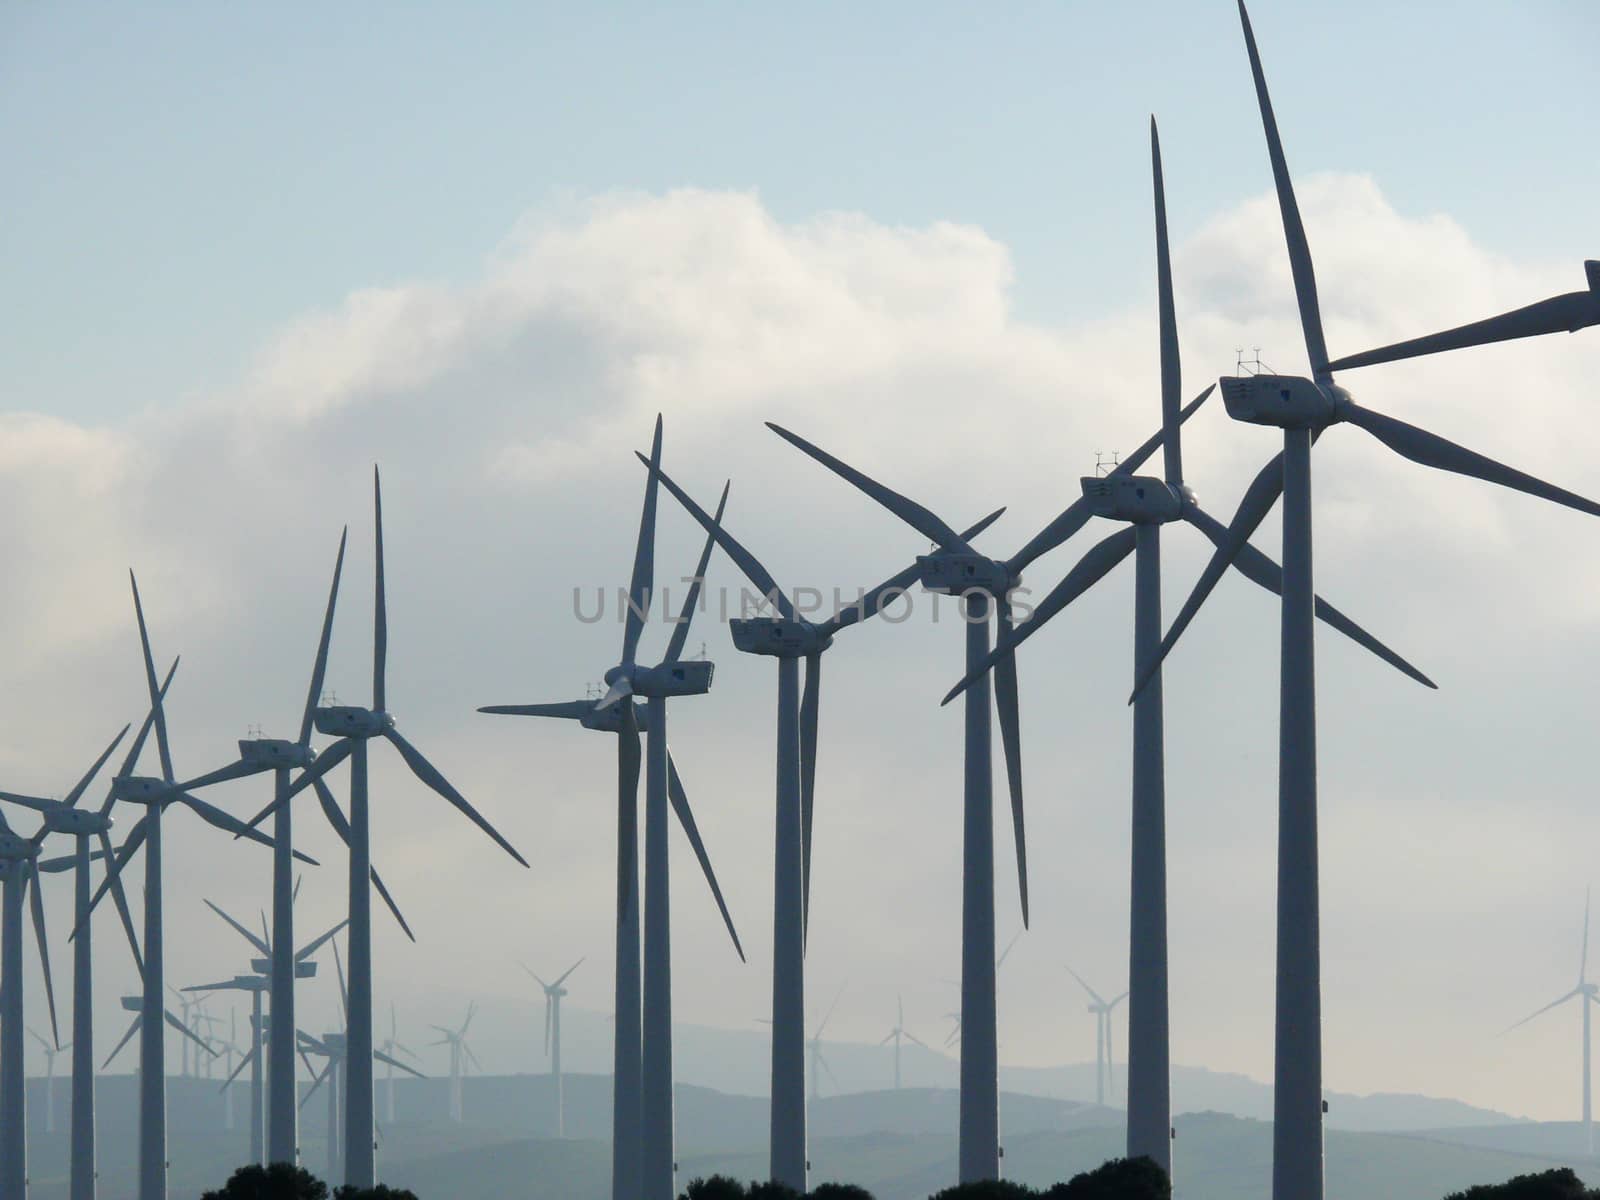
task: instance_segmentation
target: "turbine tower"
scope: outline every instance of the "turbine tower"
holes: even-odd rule
[[[902,1038],[929,1050],[926,1044],[904,1027],[903,999],[897,996],[897,1019],[895,1025],[879,1044],[881,1046],[887,1044],[892,1040],[894,1044],[894,1089],[901,1090],[901,1060]]]
[[[813,622],[802,616],[763,565],[665,474],[656,460],[639,455],[666,488],[711,535],[778,614],[776,618],[736,619],[729,622],[736,650],[778,659],[774,938],[770,1151],[770,1178],[802,1192],[807,1187],[804,1002],[804,955],[807,936],[813,802],[820,693],[821,658],[837,632],[875,615],[919,577],[920,564],[908,568],[862,596],[859,602],[825,621]],[[997,511],[963,535],[972,538],[1001,514]],[[803,699],[798,669],[801,658],[806,664]]]
[[[75,919],[79,931],[73,940],[73,1027],[71,1075],[68,1200],[94,1200],[96,1190],[94,1085],[95,1075],[93,1022],[92,1018],[93,962],[89,915],[92,887],[90,861],[114,857],[109,835],[112,821],[108,811],[113,799],[109,792],[100,810],[77,808],[80,798],[128,730],[126,726],[62,802],[1,791],[0,800],[41,812],[44,829],[74,836],[75,848],[72,855],[37,862],[38,870],[47,873],[74,871]],[[119,880],[112,884],[113,897],[133,948],[136,968],[143,970],[125,894]],[[136,762],[154,719],[153,710],[147,716],[124,761],[123,774]],[[91,839],[98,839],[101,849],[91,849]],[[170,684],[176,661],[162,689]]]
[[[1166,207],[1158,134],[1153,116],[1150,129],[1155,217],[1164,467],[1162,479],[1125,473],[1082,478],[1083,500],[1094,515],[1125,523],[1125,527],[1090,549],[1077,566],[1044,598],[1029,621],[1003,637],[993,653],[944,698],[948,704],[981,673],[1008,660],[1018,646],[1134,552],[1136,560],[1134,673],[1153,655],[1161,636],[1161,528],[1168,523],[1186,521],[1219,546],[1227,538],[1223,525],[1201,509],[1183,477],[1180,412],[1182,384],[1166,221]],[[1129,1045],[1126,1146],[1128,1157],[1149,1157],[1171,1176],[1171,1138],[1164,737],[1164,706],[1159,676],[1140,691],[1133,714]],[[1420,682],[1433,688],[1431,681],[1319,598],[1315,602],[1317,616]],[[1272,593],[1282,594],[1282,571],[1265,555],[1251,547],[1235,564],[1242,573]]]
[[[368,748],[372,739],[384,738],[395,748],[415,776],[474,823],[524,868],[528,863],[396,727],[395,718],[386,708],[387,623],[380,482],[376,466],[374,470],[375,554],[375,595],[373,700],[371,707],[329,705],[314,707],[312,717],[315,729],[338,740],[321,752],[290,788],[256,819],[286,808],[294,795],[348,758],[351,765],[349,836],[349,1006],[344,1082],[345,1183],[358,1188],[373,1188],[375,1181],[373,1060],[374,1056],[370,887],[371,877]]]
[[[713,664],[681,660],[713,543],[708,537],[662,664],[654,668],[638,667],[634,660],[653,596],[656,483],[652,478],[647,485],[629,592],[621,662],[604,676],[610,692],[598,705],[592,700],[537,704],[484,706],[479,712],[577,720],[584,728],[617,736],[618,832],[612,1166],[612,1200],[639,1200],[643,1177],[643,1073],[641,1027],[639,870],[638,865],[638,785],[641,761],[640,730],[650,733],[668,695],[696,694],[710,689]],[[696,824],[662,728],[659,749],[665,760],[666,796],[695,853],[742,963],[745,956]],[[670,999],[657,987],[657,997],[669,1003],[664,1034],[658,1013],[652,1077],[657,1144],[661,1137],[660,1106],[665,1105],[667,1159],[663,1178],[658,1144],[652,1161],[652,1184],[663,1194],[671,1187]],[[656,888],[665,895],[665,822],[652,843],[647,811],[647,847],[659,856]],[[652,451],[659,460],[661,421],[658,416]],[[662,1053],[666,1055],[667,1094],[661,1096]],[[658,938],[656,965],[667,945]],[[652,926],[664,935],[665,924]]]
[[[1324,338],[1313,265],[1249,19],[1241,0],[1239,9],[1274,176],[1312,378],[1265,375],[1221,380],[1224,401],[1233,419],[1283,429],[1284,449],[1256,478],[1244,496],[1224,539],[1163,642],[1154,661],[1140,671],[1141,683],[1152,676],[1201,603],[1280,495],[1284,496],[1284,574],[1281,637],[1277,970],[1272,1193],[1274,1200],[1319,1200],[1323,1194],[1322,1065],[1312,564],[1311,447],[1333,424],[1348,423],[1364,429],[1397,453],[1419,464],[1492,482],[1598,516],[1600,505],[1499,463],[1421,429],[1356,404],[1346,390],[1335,385]]]
[[[564,1139],[564,1098],[561,1053],[561,1002],[569,994],[563,984],[585,959],[581,958],[549,984],[524,964],[524,969],[540,986],[545,996],[544,1049],[549,1060],[556,1119],[556,1136]]]
[[[26,1116],[24,1054],[23,909],[30,902],[35,940],[44,976],[53,1040],[59,1043],[38,867],[39,847],[48,831],[42,828],[28,839],[15,834],[0,814],[0,871],[3,875],[3,903],[0,907],[0,1195],[22,1197],[26,1195]]]
[[[1582,1012],[1582,1121],[1584,1129],[1586,1153],[1592,1154],[1594,1149],[1592,1098],[1591,1052],[1591,1003],[1600,1004],[1600,985],[1587,980],[1587,953],[1589,938],[1589,893],[1586,888],[1583,934],[1577,983],[1574,988],[1508,1028],[1505,1032],[1518,1028],[1569,1000],[1578,999]]]
[[[1087,1010],[1096,1017],[1096,1105],[1105,1106],[1107,1092],[1114,1094],[1114,1059],[1111,1022],[1113,1010],[1130,995],[1127,990],[1108,1002],[1068,965],[1067,970],[1091,998]]]
[[[162,690],[158,685],[137,582],[129,571],[161,766],[160,777],[121,774],[113,782],[112,796],[117,802],[144,806],[147,812],[135,825],[120,848],[90,906],[91,912],[141,847],[145,849],[143,1012],[164,1011],[163,883],[162,828],[164,810],[175,804],[190,808],[211,825],[271,847],[272,840],[232,816],[186,791],[176,780],[168,738]],[[152,1020],[140,1022],[139,1133],[138,1200],[165,1200],[167,1174],[166,1145],[165,1022]],[[87,926],[86,916],[74,933],[79,937]],[[315,860],[295,851],[295,856],[315,865]]]

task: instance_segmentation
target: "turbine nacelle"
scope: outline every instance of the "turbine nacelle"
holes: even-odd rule
[[[287,739],[257,738],[253,739],[241,739],[237,742],[241,761],[252,766],[265,768],[304,769],[313,763],[315,756],[309,747]]]
[[[2,830],[0,834],[0,862],[16,862],[39,858],[40,849],[31,839],[21,837],[8,830]]]
[[[613,667],[605,673],[604,681],[609,688],[623,678],[627,679],[633,695],[645,698],[663,698],[705,694],[710,691],[715,665],[708,661],[677,661],[650,667],[635,665]]]
[[[1140,524],[1163,524],[1180,519],[1185,505],[1195,500],[1191,490],[1181,485],[1173,486],[1155,476],[1082,476],[1080,480],[1083,496],[1096,516]]]
[[[117,776],[112,783],[112,794],[115,800],[127,803],[150,805],[163,804],[170,800],[176,790],[175,785],[160,777],[146,776]]]
[[[1585,270],[1589,288],[1591,292],[1600,298],[1600,260],[1585,260]]]
[[[296,979],[304,979],[316,977],[317,965],[314,961],[295,961],[293,974]],[[251,968],[260,977],[270,976],[271,962],[268,958],[256,958],[251,960]]]
[[[62,806],[47,810],[42,814],[43,826],[48,832],[81,836],[90,836],[109,832],[114,822],[109,813],[103,814],[93,809],[84,809]]]
[[[818,628],[804,619],[759,618],[731,619],[729,623],[733,643],[738,651],[781,658],[799,658],[825,650],[832,642],[832,636],[823,636]]]
[[[919,582],[925,591],[960,595],[974,590],[994,596],[1003,596],[1020,582],[1019,577],[1008,569],[1004,563],[970,551],[941,552],[918,556]]]
[[[1340,404],[1350,400],[1348,392],[1332,384],[1320,385],[1307,378],[1260,374],[1252,376],[1224,377],[1218,381],[1229,417],[1242,422],[1292,429],[1320,428],[1337,421]]]
[[[384,711],[377,711],[358,706],[328,706],[315,709],[313,719],[316,730],[328,736],[339,737],[370,738],[382,736],[395,725],[394,717]]]
[[[120,1000],[121,1007],[125,1010],[131,1012],[138,1013],[142,1012],[143,1002],[141,996],[122,996]]]

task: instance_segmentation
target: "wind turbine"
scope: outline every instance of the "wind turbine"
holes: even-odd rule
[[[837,1089],[838,1082],[822,1053],[821,1039],[826,1027],[830,1021],[844,990],[842,984],[833,1001],[809,1041],[811,1085],[811,1099],[815,1102],[820,1096],[820,1073],[825,1070]]]
[[[663,661],[654,669],[636,665],[637,647],[654,594],[654,545],[657,486],[654,477],[647,484],[629,592],[621,664],[605,672],[608,694],[598,705],[592,700],[539,704],[484,706],[479,712],[576,720],[586,729],[617,735],[618,833],[612,1167],[612,1200],[637,1200],[645,1177],[663,1194],[671,1187],[671,1129],[670,992],[670,959],[666,937],[666,809],[647,802],[646,891],[659,899],[653,952],[657,1001],[666,1004],[664,1025],[658,1002],[649,1039],[652,1148],[647,1155],[643,1142],[645,1079],[641,1040],[640,923],[638,872],[638,785],[641,757],[639,731],[649,735],[652,756],[659,752],[665,763],[665,795],[691,844],[742,962],[744,953],[703,844],[665,736],[665,698],[708,692],[714,668],[710,662],[684,662],[682,656],[713,543],[708,537]],[[653,442],[653,460],[659,462],[662,422],[658,415]],[[660,764],[653,756],[647,782],[652,789],[660,780]]]
[[[550,1072],[553,1086],[557,1137],[564,1138],[564,1099],[561,1054],[561,1002],[569,994],[563,984],[585,959],[581,958],[549,984],[524,964],[524,969],[542,988],[545,998],[544,1046],[546,1055],[551,1061]]]
[[[289,799],[309,784],[314,788],[325,817],[347,847],[350,843],[350,826],[321,775],[304,776],[317,757],[309,744],[322,693],[348,530],[342,532],[298,736],[295,740],[260,737],[238,740],[238,760],[183,784],[190,792],[219,783],[271,772],[274,778],[273,825],[274,850],[272,884],[272,962],[270,996],[271,1011],[289,1028],[298,1028],[295,1007],[294,899],[298,888],[292,872],[293,814]],[[298,1105],[296,1081],[296,1045],[288,1038],[267,1045],[267,1162],[295,1162],[298,1142]],[[416,939],[375,868],[369,868],[371,881],[407,938]],[[292,773],[299,770],[303,777],[291,783]],[[260,814],[249,823],[255,826],[265,815]]]
[[[1182,383],[1166,221],[1166,207],[1158,133],[1152,116],[1150,130],[1155,215],[1164,464],[1164,478],[1125,474],[1082,478],[1083,499],[1094,514],[1126,524],[1090,550],[1037,607],[1030,621],[1003,636],[993,652],[944,698],[948,704],[986,670],[1010,660],[1017,647],[1136,551],[1134,673],[1153,655],[1161,635],[1161,531],[1164,524],[1186,521],[1219,547],[1227,540],[1225,527],[1201,508],[1183,477],[1180,415]],[[1128,1157],[1146,1156],[1171,1175],[1171,1137],[1163,695],[1159,677],[1140,690],[1133,715],[1129,1048],[1126,1145]],[[1425,676],[1318,597],[1315,615],[1426,686],[1435,686]],[[1234,564],[1249,579],[1275,594],[1282,594],[1282,570],[1264,554],[1248,546]]]
[[[50,1135],[55,1132],[53,1096],[54,1062],[58,1054],[71,1048],[72,1043],[58,1046],[41,1035],[30,1026],[27,1032],[39,1043],[46,1062],[45,1117],[45,1132]]]
[[[284,1161],[293,1162],[295,1158],[269,1160],[266,1156],[263,1084],[263,1056],[271,1053],[262,1018],[262,997],[271,990],[278,958],[275,937],[267,935],[263,917],[263,934],[258,936],[211,901],[205,900],[206,905],[240,935],[261,957],[250,960],[251,973],[210,984],[195,985],[182,990],[188,993],[209,993],[214,991],[233,990],[248,993],[251,999],[251,1043],[248,1055],[229,1073],[225,1089],[247,1065],[251,1068],[251,1162]],[[310,957],[349,923],[345,919],[289,956],[294,978],[313,978],[316,973],[316,962]]]
[[[1104,1107],[1107,1090],[1114,1092],[1113,1072],[1114,1062],[1111,1023],[1113,1010],[1131,994],[1126,990],[1108,1002],[1068,965],[1068,971],[1089,996],[1090,1000],[1087,1010],[1096,1017],[1096,1104]]]
[[[74,836],[75,848],[71,856],[38,861],[38,870],[47,873],[74,871],[76,937],[74,941],[73,986],[73,1021],[68,1200],[94,1200],[96,1186],[94,1084],[95,1072],[92,1010],[93,964],[89,916],[92,885],[90,862],[100,857],[109,861],[114,855],[109,835],[111,792],[99,810],[77,808],[78,801],[127,731],[126,726],[62,801],[0,791],[0,800],[41,812],[44,829]],[[119,879],[112,884],[113,897],[133,948],[135,963],[142,972],[131,916]],[[154,720],[153,709],[145,720],[124,762],[123,774],[135,763]],[[163,695],[176,669],[176,660],[163,685]],[[90,839],[98,839],[101,849],[91,850]]]
[[[395,726],[395,718],[386,708],[387,613],[385,587],[380,479],[374,467],[375,557],[375,597],[373,698],[371,707],[331,705],[312,708],[312,723],[318,731],[338,739],[321,752],[289,789],[251,823],[286,808],[294,795],[348,758],[351,765],[349,836],[349,1008],[345,1078],[345,1183],[358,1188],[371,1188],[375,1182],[371,918],[369,882],[371,878],[368,749],[370,740],[381,737],[392,744],[415,776],[472,821],[524,868],[529,864]]]
[[[1348,369],[1503,341],[1560,332],[1570,332],[1600,324],[1600,260],[1587,260],[1584,264],[1587,289],[1563,294],[1483,320],[1335,360],[1329,364],[1329,371]]]
[[[3,902],[0,906],[0,1195],[23,1197],[26,1190],[26,1110],[24,1054],[24,985],[22,977],[23,908],[31,887],[31,910],[35,940],[44,976],[53,1040],[59,1042],[38,869],[39,848],[48,831],[42,828],[28,839],[15,834],[0,814],[0,875],[3,879]]]
[[[1592,1102],[1591,1051],[1591,1003],[1600,1004],[1600,985],[1587,980],[1587,954],[1589,938],[1589,894],[1586,888],[1583,940],[1580,955],[1580,963],[1576,987],[1504,1030],[1508,1033],[1572,999],[1578,999],[1582,1010],[1582,1115],[1586,1144],[1586,1152],[1592,1154],[1594,1148]]]
[[[466,1040],[466,1033],[475,1014],[476,1002],[470,1002],[463,1024],[457,1030],[436,1025],[430,1026],[443,1035],[429,1045],[448,1045],[450,1057],[449,1078],[449,1114],[452,1121],[459,1124],[464,1120],[464,1102],[463,1079],[469,1062],[481,1072],[481,1067]]]
[[[1492,482],[1599,516],[1600,505],[1496,462],[1438,436],[1356,404],[1346,390],[1335,385],[1325,345],[1312,261],[1249,19],[1241,0],[1239,8],[1276,185],[1312,378],[1264,375],[1220,380],[1227,412],[1236,420],[1283,428],[1284,451],[1264,468],[1247,491],[1222,542],[1154,657],[1140,672],[1140,685],[1152,676],[1201,603],[1280,495],[1284,496],[1284,576],[1281,635],[1279,829],[1273,1188],[1274,1200],[1317,1200],[1323,1195],[1323,1169],[1318,864],[1311,514],[1311,446],[1330,426],[1342,422],[1360,426],[1402,456],[1420,464]]]
[[[112,800],[144,806],[147,810],[122,844],[90,906],[91,912],[140,848],[145,849],[143,1011],[164,1011],[165,982],[163,933],[162,817],[165,809],[175,804],[190,808],[211,825],[271,847],[272,840],[231,815],[186,791],[177,781],[170,753],[162,690],[158,685],[137,582],[129,571],[161,766],[160,777],[121,774],[113,781]],[[165,1022],[152,1020],[140,1023],[140,1068],[138,1200],[165,1200],[167,1175],[166,1144]],[[87,916],[73,932],[79,937],[87,926]],[[295,851],[295,856],[314,864],[315,860]]]
[[[884,1045],[893,1040],[894,1046],[894,1088],[898,1091],[901,1087],[901,1047],[902,1039],[909,1040],[914,1044],[929,1049],[927,1045],[904,1027],[903,1000],[897,995],[897,1019],[895,1025],[879,1044]]]
[[[658,454],[644,462],[682,506],[706,529],[778,614],[777,618],[736,619],[729,622],[736,650],[778,658],[778,681],[772,1064],[771,1075],[770,1178],[801,1191],[807,1186],[804,1024],[804,958],[808,919],[811,836],[822,657],[838,631],[875,616],[884,604],[893,601],[919,576],[919,563],[863,594],[857,603],[822,622],[812,622],[801,615],[763,565],[721,526],[719,517],[711,517],[659,468]],[[1000,509],[967,532],[970,538],[998,518]],[[807,666],[802,699],[798,666],[803,657]]]
[[[389,1037],[378,1047],[388,1067],[385,1084],[386,1110],[386,1121],[392,1126],[395,1121],[395,1108],[394,1067],[398,1062],[392,1058],[398,1053],[403,1053],[415,1060],[417,1057],[416,1053],[399,1041],[397,1033],[397,1023],[395,1006],[391,1001],[391,1029]]]

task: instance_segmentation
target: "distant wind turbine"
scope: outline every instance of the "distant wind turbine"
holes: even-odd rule
[[[1090,1003],[1087,1010],[1096,1017],[1096,1104],[1104,1107],[1108,1091],[1114,1096],[1114,1058],[1112,1034],[1112,1012],[1130,994],[1126,990],[1108,1002],[1068,965],[1068,971],[1090,997]]]
[[[54,1064],[58,1054],[71,1048],[72,1043],[58,1046],[41,1035],[30,1026],[28,1032],[39,1044],[46,1061],[45,1116],[45,1133],[51,1134],[55,1133],[53,1094]]]
[[[1572,999],[1578,999],[1582,1013],[1582,1120],[1585,1136],[1586,1152],[1592,1154],[1594,1149],[1591,1074],[1591,1003],[1600,1005],[1600,985],[1587,980],[1587,955],[1589,939],[1589,893],[1586,889],[1583,937],[1576,987],[1504,1030],[1508,1033]]]
[[[811,1084],[811,1098],[814,1102],[820,1095],[820,1073],[826,1071],[835,1088],[838,1089],[838,1082],[822,1053],[822,1036],[843,994],[844,986],[842,985],[833,1000],[809,1041]]]
[[[389,1037],[379,1047],[381,1054],[380,1061],[385,1061],[387,1068],[385,1086],[386,1121],[392,1126],[395,1121],[395,1101],[394,1068],[398,1061],[394,1056],[404,1054],[413,1060],[417,1060],[417,1054],[398,1039],[396,1009],[391,1001],[391,1028]]]
[[[556,1119],[556,1136],[564,1139],[564,1099],[561,1051],[561,1014],[562,1000],[569,994],[563,984],[585,959],[581,958],[549,984],[524,964],[524,969],[540,986],[545,996],[544,1049],[549,1060]]]
[[[892,1040],[894,1044],[894,1088],[898,1091],[901,1087],[901,1048],[902,1038],[926,1049],[930,1049],[927,1045],[908,1030],[904,1024],[903,1000],[897,996],[897,1018],[894,1028],[880,1041],[879,1046],[887,1044]]]
[[[481,1067],[466,1040],[466,1034],[475,1014],[476,1002],[471,1002],[461,1026],[456,1030],[436,1025],[430,1026],[441,1033],[442,1037],[428,1044],[433,1045],[448,1045],[450,1058],[449,1075],[449,1114],[452,1121],[458,1124],[464,1121],[464,1077],[469,1065],[481,1071]]]

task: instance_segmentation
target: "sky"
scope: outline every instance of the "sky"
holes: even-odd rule
[[[590,957],[569,1004],[609,1010],[613,830],[610,744],[570,727],[476,715],[478,704],[578,698],[616,660],[621,629],[574,619],[573,590],[626,585],[651,422],[665,414],[665,467],[704,503],[731,477],[727,524],[787,586],[857,589],[926,549],[917,536],[763,429],[776,419],[962,525],[1007,504],[982,545],[1007,555],[1078,495],[1078,477],[1154,428],[1158,404],[1147,120],[1161,119],[1187,395],[1232,369],[1242,346],[1283,371],[1305,366],[1246,61],[1231,4],[1050,5],[768,8],[484,5],[453,9],[10,6],[0,16],[0,152],[10,167],[0,289],[0,547],[10,568],[0,618],[12,634],[0,707],[0,765],[6,790],[62,793],[144,700],[125,569],[137,568],[158,657],[185,656],[169,706],[180,775],[219,765],[252,726],[293,735],[340,528],[352,534],[328,684],[359,701],[371,675],[371,464],[382,463],[390,608],[389,702],[403,730],[530,859],[524,871],[387,759],[376,767],[374,857],[418,932],[418,945],[377,924],[377,990],[414,1026],[455,1016],[472,998],[536,999],[520,967]],[[1342,1092],[1420,1091],[1555,1120],[1578,1105],[1577,1010],[1568,1007],[1501,1038],[1499,1030],[1573,986],[1594,837],[1585,663],[1599,651],[1600,528],[1578,514],[1415,467],[1351,428],[1318,444],[1318,589],[1442,684],[1428,693],[1324,630],[1318,640],[1326,1083]],[[1578,288],[1592,241],[1595,9],[1573,3],[1257,5],[1252,13],[1318,268],[1330,348],[1342,354]],[[911,618],[844,634],[826,660],[809,978],[815,1007],[849,984],[830,1032],[877,1041],[901,992],[912,1028],[940,1030],[959,965],[960,715],[936,702],[960,673],[959,635],[918,597]],[[1243,580],[1229,580],[1186,636],[1166,674],[1174,1061],[1271,1078],[1276,607]],[[1001,1060],[1039,1065],[1087,1058],[1093,1031],[1061,963],[1119,990],[1126,968],[1131,566],[1032,641],[1020,663],[1034,923],[1001,977]],[[681,839],[672,860],[677,1020],[746,1029],[769,1003],[774,672],[707,621],[694,631],[719,666],[712,695],[673,706],[673,746],[751,961],[736,960]],[[1600,496],[1590,401],[1600,342],[1584,333],[1345,375],[1358,399],[1581,492]],[[267,902],[267,857],[179,816],[168,849],[169,973],[175,984],[243,970],[241,945],[199,899],[248,915]],[[1186,469],[1203,505],[1224,521],[1273,441],[1210,404],[1185,429]],[[307,808],[304,929],[329,925],[343,909],[336,839]],[[102,1039],[121,1033],[113,990],[134,984],[114,921],[100,920]],[[1197,536],[1167,533],[1164,603],[1174,613],[1205,559]],[[699,545],[689,520],[663,502],[658,562],[686,574]],[[999,937],[1020,927],[1007,821],[997,829]],[[509,1023],[482,1035],[507,1070],[537,1065],[536,1039]],[[1090,545],[1088,531],[1028,573],[1042,592]],[[66,978],[67,885],[50,893],[58,982]],[[213,796],[239,814],[265,802],[248,781]],[[712,586],[741,583],[719,556]],[[305,1002],[332,1021],[331,993]]]

